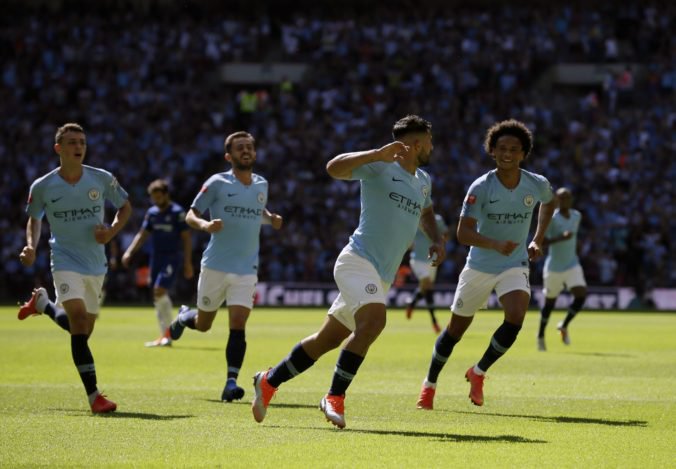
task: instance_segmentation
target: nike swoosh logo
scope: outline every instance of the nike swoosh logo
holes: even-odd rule
[[[227,196],[230,197],[237,195],[236,193],[228,193]]]
[[[497,202],[500,200],[498,199],[494,200],[489,200],[489,204],[490,203],[492,204]]]
[[[399,182],[403,182],[403,179],[398,179],[394,177],[392,177],[392,181]]]
[[[51,199],[52,204],[53,203],[56,203],[57,202],[63,198],[63,195],[62,197],[54,198],[56,199]]]

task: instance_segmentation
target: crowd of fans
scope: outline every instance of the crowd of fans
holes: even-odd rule
[[[674,232],[675,131],[676,41],[673,36],[674,4],[631,1],[603,6],[502,6],[489,9],[436,6],[411,12],[372,6],[370,11],[348,15],[337,11],[293,13],[280,17],[201,11],[195,4],[190,11],[143,9],[108,7],[102,11],[62,7],[57,20],[16,4],[0,21],[0,103],[5,124],[0,133],[0,200],[2,204],[0,298],[10,301],[27,295],[34,283],[50,285],[45,235],[34,268],[24,269],[17,260],[25,239],[25,202],[31,181],[59,165],[52,148],[56,127],[71,120],[82,124],[87,132],[89,164],[111,170],[129,192],[135,214],[111,254],[115,259],[131,240],[149,203],[145,190],[150,181],[162,176],[170,181],[174,200],[188,207],[205,179],[228,168],[222,157],[224,136],[236,130],[248,130],[257,138],[257,172],[269,180],[269,208],[286,218],[281,233],[262,228],[260,281],[331,282],[333,262],[358,222],[359,183],[330,180],[325,171],[325,162],[338,153],[377,147],[389,143],[392,123],[407,113],[418,113],[433,122],[434,149],[431,167],[435,208],[454,229],[468,184],[494,165],[482,149],[483,132],[496,121],[511,117],[525,121],[535,134],[535,148],[524,168],[546,175],[555,187],[570,186],[583,217],[580,256],[590,285],[676,286],[676,257],[669,234]],[[223,63],[264,60],[309,63],[309,73],[302,81],[254,87],[221,83],[218,72]],[[599,86],[562,86],[546,79],[550,66],[570,62],[630,65],[621,73],[610,73]],[[467,251],[452,238],[438,281],[455,284]],[[133,300],[134,273],[112,270],[108,286],[109,299]],[[196,263],[208,238],[195,233]],[[533,283],[538,284],[541,264],[535,267]]]

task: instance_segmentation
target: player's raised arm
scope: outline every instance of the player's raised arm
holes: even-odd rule
[[[350,179],[353,170],[365,164],[372,163],[379,161],[392,163],[393,162],[403,160],[402,153],[409,151],[409,147],[400,141],[395,141],[378,149],[356,152],[344,153],[336,156],[328,162],[326,168],[329,175],[336,179]]]
[[[223,223],[221,219],[205,220],[207,219],[202,218],[201,213],[195,207],[191,207],[189,211],[187,212],[185,222],[192,228],[196,230],[203,231],[210,233],[214,233],[219,231],[223,228]]]
[[[437,266],[442,263],[446,256],[446,255],[443,237],[437,228],[436,218],[432,206],[430,206],[422,211],[420,224],[424,232],[428,235],[432,242],[432,243],[429,249],[429,255],[432,262],[432,266]]]

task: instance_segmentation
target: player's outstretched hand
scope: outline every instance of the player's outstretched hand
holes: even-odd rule
[[[113,238],[114,234],[109,226],[103,224],[99,224],[95,226],[94,235],[96,240],[100,244],[106,244]]]
[[[443,244],[432,244],[429,249],[429,256],[428,256],[431,261],[431,265],[435,267],[439,266],[445,259],[446,255],[445,248]]]
[[[278,230],[282,227],[283,223],[283,218],[282,216],[278,214],[272,213],[270,216],[270,222],[273,229]]]
[[[399,141],[395,141],[380,148],[378,151],[381,161],[387,162],[391,163],[397,161],[403,161],[403,153],[408,152],[410,147]]]
[[[519,243],[518,243],[509,240],[505,241],[497,241],[495,246],[495,250],[505,256],[509,256],[519,244]]]
[[[21,264],[27,267],[31,266],[35,261],[36,256],[35,251],[32,247],[24,246],[19,256]]]
[[[223,223],[221,219],[213,219],[208,222],[205,228],[205,231],[212,234],[220,231],[223,227]]]
[[[533,241],[532,240],[528,247],[528,255],[529,261],[534,261],[543,256],[542,247],[537,242]]]

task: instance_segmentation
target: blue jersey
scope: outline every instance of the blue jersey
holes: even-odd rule
[[[148,209],[143,220],[142,229],[151,233],[151,255],[154,257],[158,255],[178,254],[181,246],[181,233],[189,229],[185,221],[185,210],[178,204],[171,202],[169,206],[163,211],[154,205]]]
[[[432,262],[429,258],[429,249],[432,243],[431,239],[427,235],[419,226],[414,239],[414,245],[410,255],[410,259],[422,262]],[[441,215],[435,213],[435,218],[437,230],[440,236],[447,231],[448,228]]]
[[[551,221],[546,232],[546,238],[553,238],[562,235],[564,231],[569,231],[573,234],[570,239],[557,242],[549,245],[548,253],[545,262],[545,271],[563,272],[580,263],[577,254],[577,236],[582,216],[580,212],[574,209],[569,209],[569,217],[567,218],[557,209],[554,213]]]
[[[105,200],[109,200],[116,208],[123,207],[129,194],[120,186],[114,176],[105,170],[83,165],[83,176],[74,184],[67,183],[58,173],[58,168],[36,180],[31,186],[26,212],[30,217],[40,220],[46,214],[50,227],[51,267],[52,271],[71,271],[86,275],[104,275],[108,269],[104,245],[96,242],[94,234],[95,226],[103,223],[104,217]]]
[[[201,265],[214,270],[241,275],[254,274],[258,270],[259,238],[261,225],[268,194],[268,182],[262,177],[253,173],[251,186],[242,184],[231,171],[213,175],[207,180],[191,205],[203,215],[208,209],[211,219],[222,219],[223,227],[220,231],[213,233],[202,257]]]
[[[412,242],[419,224],[422,210],[431,205],[431,181],[429,175],[421,169],[412,174],[403,169],[398,163],[376,162],[364,165],[352,171],[352,179],[361,179],[361,210],[359,224],[349,241],[349,248],[372,263],[383,281],[391,283],[394,279],[402,258]]]
[[[499,273],[511,268],[528,266],[527,239],[535,206],[538,202],[549,203],[553,197],[551,186],[545,177],[521,169],[521,175],[518,187],[509,190],[499,181],[496,170],[492,170],[479,178],[472,183],[463,204],[460,216],[477,219],[477,231],[484,236],[501,241],[509,240],[520,244],[508,257],[494,250],[471,245],[467,259],[467,264],[470,268],[487,273]]]

